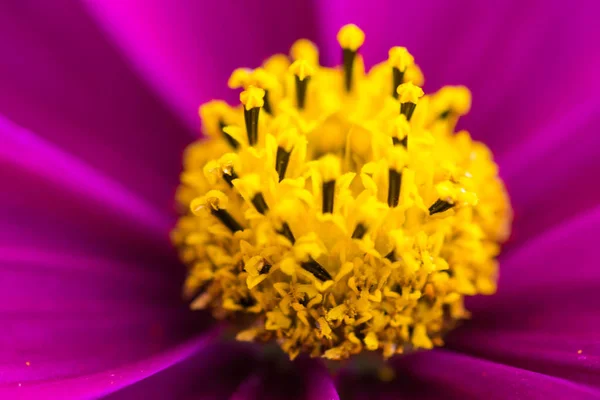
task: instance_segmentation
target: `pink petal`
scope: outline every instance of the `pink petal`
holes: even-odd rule
[[[181,153],[185,145],[191,141],[192,134],[156,97],[136,75],[124,59],[96,26],[80,2],[65,0],[54,2],[34,1],[3,1],[0,6],[0,51],[3,56],[0,65],[0,111],[5,118],[37,134],[42,139],[79,158],[163,210],[169,210],[181,163]]]
[[[310,2],[283,2],[276,0],[268,0],[259,4],[229,0],[214,2],[200,2],[192,0],[165,3],[161,0],[146,1],[108,2],[87,1],[90,10],[138,69],[158,90],[191,126],[198,126],[196,110],[199,104],[211,99],[223,97],[237,101],[235,93],[227,89],[226,84],[230,73],[237,67],[256,67],[266,58],[275,53],[286,53],[295,40],[304,37],[314,39],[316,31]]]

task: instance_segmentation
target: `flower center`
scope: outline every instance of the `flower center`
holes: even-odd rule
[[[237,321],[239,340],[275,341],[293,358],[302,352],[341,360],[364,350],[380,350],[385,358],[413,349],[428,349],[443,344],[443,335],[469,314],[464,307],[464,296],[495,293],[498,268],[496,257],[509,232],[511,217],[509,200],[488,148],[464,131],[453,132],[458,118],[470,110],[471,94],[465,87],[445,87],[430,96],[422,92],[423,74],[406,48],[392,47],[387,60],[366,71],[359,51],[365,34],[354,25],[344,26],[338,34],[343,62],[340,68],[321,67],[317,48],[307,40],[298,40],[291,48],[290,57],[275,54],[256,70],[236,69],[231,76],[228,86],[241,89],[241,105],[231,106],[218,100],[199,107],[206,138],[191,144],[186,151],[177,200],[183,212],[171,237],[189,271],[183,292],[191,301],[191,309],[210,309],[216,318]]]

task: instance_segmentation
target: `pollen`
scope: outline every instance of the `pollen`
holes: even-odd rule
[[[362,352],[379,352],[384,357],[443,345],[446,333],[470,315],[463,304],[467,296],[494,294],[498,275],[497,255],[510,232],[512,214],[509,199],[490,150],[466,131],[456,130],[458,119],[469,111],[472,97],[467,87],[449,86],[425,95],[421,70],[405,47],[392,47],[384,61],[366,70],[360,51],[366,36],[356,25],[347,25],[340,30],[337,38],[342,51],[341,67],[330,68],[319,65],[318,48],[305,38],[292,45],[289,57],[278,53],[256,68],[234,70],[227,86],[240,92],[237,106],[214,100],[200,107],[204,137],[186,148],[176,200],[181,214],[171,236],[188,271],[183,291],[192,309],[205,309],[236,327],[238,340],[276,342],[292,359],[302,353],[337,360],[345,359]]]

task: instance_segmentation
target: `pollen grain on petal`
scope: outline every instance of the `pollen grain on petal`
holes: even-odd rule
[[[184,155],[181,183],[175,196],[181,215],[171,237],[188,272],[183,292],[192,309],[209,309],[215,318],[232,320],[239,329],[237,339],[248,341],[275,341],[292,359],[301,353],[338,360],[365,351],[378,351],[386,358],[409,351],[443,346],[445,334],[470,314],[463,305],[467,296],[496,292],[500,246],[509,236],[512,213],[508,196],[489,149],[465,131],[454,131],[459,118],[471,109],[471,94],[465,86],[448,86],[428,95],[422,91],[423,74],[405,47],[392,47],[386,59],[366,72],[360,51],[365,35],[356,25],[345,25],[336,37],[342,50],[341,67],[330,68],[319,65],[318,48],[309,40],[299,40],[291,47],[290,57],[277,53],[255,69],[239,68],[232,73],[228,86],[241,90],[240,104],[233,106],[214,100],[199,108],[205,137],[189,146]]]

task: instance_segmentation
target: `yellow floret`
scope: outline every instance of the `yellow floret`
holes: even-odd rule
[[[464,305],[467,296],[493,294],[496,290],[500,247],[509,235],[512,216],[509,199],[489,149],[464,131],[455,132],[456,121],[471,108],[471,93],[463,86],[449,86],[426,96],[421,88],[424,77],[406,48],[392,47],[386,60],[365,73],[362,58],[357,52],[364,42],[364,33],[354,25],[346,25],[339,31],[338,40],[343,49],[344,67],[329,68],[319,65],[317,46],[305,39],[295,42],[289,56],[275,54],[256,69],[235,69],[228,86],[242,90],[237,107],[213,100],[200,108],[204,138],[190,145],[184,155],[181,183],[176,196],[180,216],[171,238],[188,270],[183,292],[192,309],[209,309],[216,318],[240,321],[238,340],[276,342],[292,359],[301,353],[338,360],[366,351],[379,351],[386,359],[396,354],[443,345],[443,336],[469,314]]]

